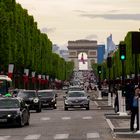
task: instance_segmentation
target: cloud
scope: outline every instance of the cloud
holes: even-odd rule
[[[120,11],[118,10],[112,10],[108,11],[108,13],[115,13]]]
[[[42,34],[43,33],[48,33],[53,32],[57,29],[55,28],[47,28],[45,27],[41,29]]]
[[[140,20],[140,14],[82,14],[79,16],[85,17],[92,18],[90,19],[97,18],[102,18],[110,20]]]
[[[81,13],[87,13],[87,11],[81,10],[73,10],[74,12]]]
[[[97,35],[93,34],[86,36],[85,39],[92,40],[97,39],[99,37]]]

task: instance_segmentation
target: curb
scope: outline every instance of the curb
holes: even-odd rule
[[[112,131],[112,134],[113,138],[140,138],[140,131],[135,132],[131,132],[129,128],[119,128],[117,127],[115,128],[111,121],[111,120],[106,118],[106,120],[109,126]]]
[[[134,132],[117,132],[115,133],[114,133],[116,137],[123,138],[140,138],[140,133]]]
[[[107,122],[112,131],[114,132],[114,128],[115,128],[111,121],[109,120],[111,119],[106,119]]]
[[[111,106],[103,106],[99,105],[98,107],[102,109],[103,110],[113,110],[115,109]]]
[[[105,117],[108,119],[130,119],[130,115],[125,116],[115,115],[106,115]]]

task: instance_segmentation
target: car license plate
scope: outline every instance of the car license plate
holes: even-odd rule
[[[47,103],[43,103],[43,105],[47,105],[46,106],[50,104]]]
[[[0,119],[0,122],[7,122],[7,119]]]
[[[80,105],[76,105],[73,107],[80,107]]]

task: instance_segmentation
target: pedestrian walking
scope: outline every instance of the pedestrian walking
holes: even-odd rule
[[[131,96],[130,105],[131,116],[130,125],[130,130],[133,131],[134,131],[134,125],[135,119],[136,117],[136,122],[137,126],[136,131],[139,130],[139,120],[138,105],[138,101],[140,90],[139,86],[138,88],[137,86],[134,90],[134,94]]]

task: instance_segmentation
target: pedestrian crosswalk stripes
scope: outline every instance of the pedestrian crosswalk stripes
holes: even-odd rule
[[[83,119],[88,120],[88,119],[92,119],[92,117],[90,116],[85,116],[87,117],[83,117]]]
[[[49,117],[41,117],[40,120],[43,121],[47,121],[53,119]],[[81,118],[85,120],[93,119],[93,117],[91,116],[85,116],[83,117]],[[62,120],[71,120],[73,118],[69,117],[61,117]]]
[[[48,117],[43,117],[39,119],[43,121],[50,120],[50,118]]]
[[[0,140],[7,140],[12,136],[0,136]]]
[[[24,138],[26,140],[38,140],[39,139],[41,135],[39,134],[31,134],[33,135],[29,135]]]
[[[70,117],[62,117],[62,120],[70,120],[72,118]]]
[[[74,136],[68,133],[64,134],[63,133],[61,134],[56,134],[52,136],[52,140],[61,140],[70,139],[72,136],[74,139]],[[95,132],[93,133],[88,133],[84,135],[82,134],[83,135],[79,135],[79,138],[94,139],[100,138],[100,137],[99,133]],[[41,134],[31,134],[26,136],[25,135],[22,139],[22,136],[21,139],[28,140],[40,140],[41,138]],[[14,140],[18,140],[14,137],[16,136],[0,136],[0,140],[12,140],[10,139]],[[50,135],[49,136],[50,138]]]
[[[55,140],[59,139],[58,140],[68,139],[69,135],[70,134],[56,134],[54,137]]]
[[[90,139],[96,138],[100,138],[99,133],[87,133],[87,138]]]

